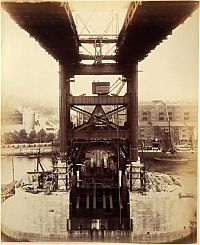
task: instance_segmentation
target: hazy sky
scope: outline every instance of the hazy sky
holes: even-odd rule
[[[185,21],[186,22],[174,30],[172,35],[149,54],[147,58],[139,64],[139,99],[140,100],[150,101],[154,99],[161,99],[169,101],[194,100],[198,99],[198,32],[198,10],[192,16]],[[3,10],[2,12],[2,97],[11,99],[22,98],[43,103],[48,103],[53,105],[58,103],[58,63],[40,47],[38,43],[16,24],[10,18]],[[89,91],[92,80],[107,81],[115,81],[118,76],[113,78],[108,77],[92,76],[86,77],[79,77],[77,82],[71,86],[72,92],[76,91],[76,94],[84,93],[87,86]],[[98,16],[95,13],[95,18]]]

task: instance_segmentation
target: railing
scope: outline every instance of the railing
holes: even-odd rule
[[[135,13],[138,7],[141,3],[141,1],[136,1],[132,2],[128,10],[127,15],[125,19],[123,27],[122,28],[124,32],[127,28]]]

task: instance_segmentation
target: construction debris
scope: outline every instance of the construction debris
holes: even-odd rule
[[[152,192],[163,192],[161,191],[167,192],[171,192],[175,190],[179,187],[181,186],[180,182],[176,179],[170,175],[165,174],[157,172],[147,172],[147,180],[146,190]]]

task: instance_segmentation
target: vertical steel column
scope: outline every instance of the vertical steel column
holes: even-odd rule
[[[60,147],[61,159],[67,159],[68,151],[68,137],[70,122],[70,110],[68,105],[67,104],[67,96],[69,96],[70,92],[70,83],[69,78],[67,75],[67,71],[65,66],[61,64],[59,66],[59,108],[60,128]]]
[[[130,161],[132,162],[136,162],[138,159],[138,70],[138,64],[136,63],[131,66],[131,68],[127,83],[127,91],[129,98],[128,120],[128,123],[130,131],[130,148],[129,146],[130,152]]]
[[[103,209],[106,209],[106,198],[105,189],[103,192]]]
[[[94,186],[93,193],[93,209],[96,209],[96,186]]]
[[[89,200],[90,198],[89,193],[87,193],[86,198],[86,209],[89,209]]]
[[[78,194],[77,199],[76,205],[76,209],[79,209],[80,205],[80,194]]]

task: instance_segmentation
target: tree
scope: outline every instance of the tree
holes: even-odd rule
[[[6,144],[10,144],[14,143],[13,137],[13,133],[9,132],[10,133],[4,133],[3,136],[3,142]]]
[[[31,130],[30,134],[29,132],[29,138],[28,136],[29,143],[34,143],[35,142],[37,138],[37,134],[35,130]]]
[[[12,132],[4,133],[3,138],[3,142],[7,144],[20,143],[20,137],[18,132],[16,131]]]
[[[37,137],[39,142],[43,143],[44,141],[45,143],[46,133],[44,129],[41,129],[38,133]]]
[[[46,142],[52,142],[55,137],[56,136],[52,133],[48,133],[46,136]]]
[[[12,133],[12,136],[14,143],[20,143],[21,141],[20,137],[19,132],[15,131]]]
[[[26,143],[27,141],[27,133],[25,129],[23,129],[19,131],[19,138],[21,143]]]
[[[58,140],[60,140],[60,129],[58,129],[57,136]]]

